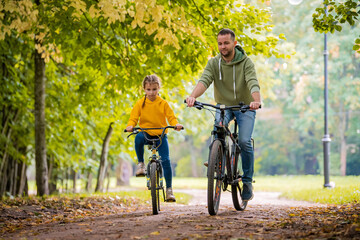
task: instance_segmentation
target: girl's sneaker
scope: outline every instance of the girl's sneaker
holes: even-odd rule
[[[175,196],[173,195],[172,188],[167,188],[166,191],[166,201],[169,202],[176,202]]]
[[[136,173],[136,177],[144,177],[146,173],[145,169],[145,165],[144,162],[139,162],[137,166]]]

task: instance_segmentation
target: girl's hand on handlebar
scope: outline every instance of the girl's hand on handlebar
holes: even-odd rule
[[[251,102],[250,105],[249,104],[251,110],[256,110],[260,108],[261,108],[261,102],[259,102],[253,101],[255,102]]]
[[[175,126],[175,130],[179,131],[183,129],[183,125],[181,124],[176,124]]]
[[[133,126],[127,126],[125,130],[127,131],[125,132],[133,132]]]

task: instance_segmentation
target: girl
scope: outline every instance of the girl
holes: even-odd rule
[[[159,77],[154,74],[153,75],[149,75],[144,78],[142,85],[145,92],[145,96],[137,101],[131,112],[129,120],[125,131],[131,132],[137,124],[139,119],[139,126],[142,128],[148,128],[167,127],[167,120],[170,125],[175,126],[177,131],[181,130],[183,126],[179,124],[172,110],[167,102],[158,95],[161,86]],[[176,201],[172,191],[172,170],[170,162],[168,142],[166,133],[158,150],[159,154],[161,157],[162,164],[166,186],[166,201]],[[147,134],[151,136],[156,136],[161,134],[163,130],[148,130],[147,133],[143,132],[136,135],[135,140],[135,149],[138,160],[138,163],[136,172],[136,176],[145,176],[144,151],[144,146],[147,142],[143,134]]]

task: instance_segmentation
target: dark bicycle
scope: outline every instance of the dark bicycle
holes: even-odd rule
[[[242,194],[243,188],[242,177],[239,170],[239,157],[241,149],[238,143],[237,125],[236,118],[234,120],[234,128],[232,133],[227,126],[223,124],[225,119],[225,110],[239,110],[243,113],[250,109],[250,106],[242,103],[234,106],[214,105],[195,101],[194,107],[200,110],[205,109],[211,111],[215,111],[208,108],[218,109],[220,112],[220,116],[219,123],[214,126],[214,130],[211,132],[212,136],[211,143],[209,147],[209,153],[207,174],[208,182],[207,195],[208,211],[210,215],[216,215],[219,208],[221,194],[221,190],[226,191],[229,185],[231,186],[232,197],[234,208],[239,211],[245,210],[248,201],[242,201]]]
[[[148,149],[151,150],[152,154],[149,158],[149,161],[146,167],[146,172],[147,186],[148,190],[151,190],[152,205],[153,215],[157,215],[160,210],[160,190],[163,194],[164,203],[166,201],[164,188],[163,183],[163,171],[161,163],[161,157],[157,152],[157,150],[162,143],[162,140],[165,134],[165,130],[169,128],[175,129],[175,126],[167,126],[163,128],[145,128],[135,127],[130,135],[128,135],[128,139],[131,135],[135,135],[141,132],[145,132],[148,130],[154,130],[159,129],[163,130],[161,136],[154,136],[148,137],[145,133],[144,136],[148,143]],[[161,142],[157,145],[157,141]]]

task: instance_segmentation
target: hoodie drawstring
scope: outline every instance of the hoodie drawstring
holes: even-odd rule
[[[234,99],[236,99],[236,87],[235,76],[236,68],[234,63],[233,68],[233,85],[234,95]],[[222,80],[221,69],[221,56],[219,59],[219,80]]]
[[[221,71],[221,56],[219,59],[219,79],[222,80]]]
[[[233,65],[233,81],[234,95],[234,99],[236,99],[236,91],[235,88],[236,90],[235,76],[235,65]]]

